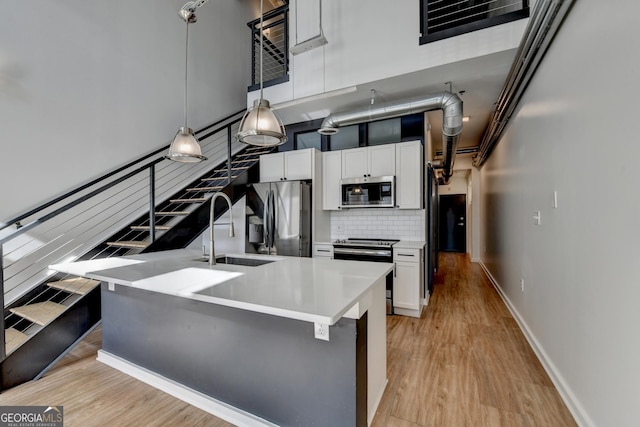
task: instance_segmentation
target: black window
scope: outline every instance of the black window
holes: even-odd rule
[[[315,131],[303,132],[295,134],[295,149],[298,150],[310,148],[315,148],[321,151],[322,149],[322,135]]]
[[[485,28],[528,17],[529,13],[529,7],[528,0],[421,0],[420,4],[421,12],[421,33],[420,44],[427,43]]]

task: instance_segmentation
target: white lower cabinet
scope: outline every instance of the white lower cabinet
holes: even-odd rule
[[[422,253],[422,249],[398,249],[394,248],[394,255],[395,271],[393,287],[393,298],[394,314],[416,317],[420,317],[424,296],[424,268]]]
[[[313,258],[328,258],[333,259],[334,254],[333,251],[333,245],[329,243],[314,243],[313,248]]]

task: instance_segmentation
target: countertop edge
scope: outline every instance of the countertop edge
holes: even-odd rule
[[[336,312],[327,315],[317,314],[268,305],[262,305],[251,302],[185,292],[156,289],[134,286],[131,281],[110,277],[100,273],[110,269],[94,270],[83,269],[80,275],[76,263],[50,265],[50,268],[60,272],[80,276],[142,291],[151,292],[207,303],[215,304],[244,310],[309,322],[333,325],[339,320],[356,304],[360,301],[363,297],[380,278],[392,272],[394,267],[391,263],[386,270],[379,278],[372,281],[371,285],[365,288],[344,303],[342,308]],[[171,250],[164,254],[156,253],[147,260],[141,262],[156,262],[176,254],[185,254],[184,250]],[[147,257],[135,255],[129,258],[139,260]],[[81,261],[86,266],[91,261]],[[361,263],[356,261],[352,262]]]

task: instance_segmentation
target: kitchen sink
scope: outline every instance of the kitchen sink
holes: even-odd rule
[[[254,258],[246,258],[231,256],[224,256],[220,257],[216,257],[216,263],[221,264],[236,265],[253,267],[271,263],[276,261],[275,260]],[[208,262],[208,258],[201,258],[197,261]]]

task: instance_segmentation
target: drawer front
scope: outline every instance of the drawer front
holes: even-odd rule
[[[393,253],[393,257],[394,261],[407,262],[416,262],[416,263],[421,261],[420,252],[422,252],[418,249],[407,249],[397,248],[399,249],[394,248]]]
[[[320,257],[333,258],[334,255],[333,250],[333,246],[330,244],[314,244],[313,249],[313,257]]]

